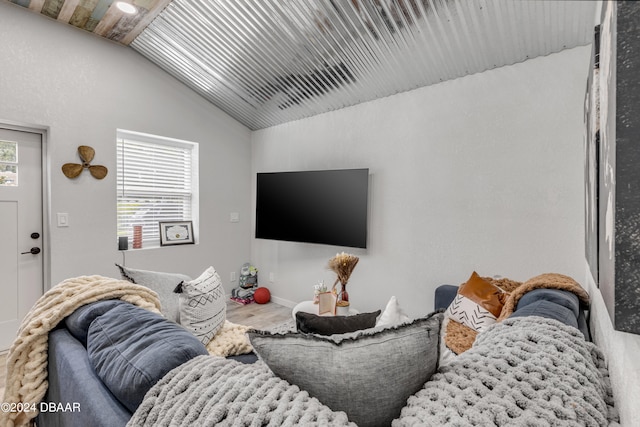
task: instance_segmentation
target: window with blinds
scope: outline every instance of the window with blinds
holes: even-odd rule
[[[133,240],[133,226],[142,225],[142,248],[160,247],[159,223],[165,221],[193,221],[194,231],[197,235],[197,222],[194,214],[197,210],[197,190],[198,186],[197,169],[198,144],[127,131],[118,130],[117,139],[117,228],[118,236],[128,236],[130,244]]]

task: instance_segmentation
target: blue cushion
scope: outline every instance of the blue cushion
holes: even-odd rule
[[[117,300],[103,300],[88,304],[81,307],[76,310],[65,319],[65,323],[70,333],[86,347],[87,343],[87,336],[89,328],[94,319],[100,316],[115,307],[122,304],[130,304],[124,301],[115,299]]]
[[[575,313],[569,308],[551,301],[541,299],[530,303],[511,314],[510,318],[529,316],[537,316],[554,319],[578,329],[577,313]]]
[[[526,306],[540,300],[548,301],[564,307],[572,311],[576,319],[579,314],[579,299],[575,294],[570,292],[556,289],[536,289],[526,293],[527,294],[521,297],[517,305],[516,311],[521,309]]]
[[[129,304],[123,304],[108,311],[94,320],[89,328],[87,342],[87,349],[90,360],[97,374],[118,400],[133,413],[138,407],[147,391],[172,369],[199,355],[207,354],[205,347],[197,338],[180,326],[159,315]]]
[[[133,414],[122,405],[96,375],[87,355],[86,348],[63,327],[50,332],[49,337],[48,366],[48,388],[42,402],[66,405],[79,405],[79,410],[71,411],[57,410],[40,412],[36,426],[45,427],[86,426],[97,427],[124,427]]]
[[[457,295],[458,286],[444,284],[437,287],[435,291],[434,306],[435,311],[447,309],[453,301]]]

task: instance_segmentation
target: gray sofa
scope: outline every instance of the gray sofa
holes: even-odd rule
[[[41,412],[36,420],[39,427],[64,426],[121,427],[126,425],[144,395],[163,375],[182,364],[206,353],[203,345],[179,326],[159,316],[118,300],[108,300],[89,304],[77,310],[49,334],[49,388],[43,402],[79,404],[80,411]],[[520,302],[512,317],[527,316],[538,316],[550,318],[579,329],[588,340],[589,336],[584,309],[575,295],[564,291],[544,289],[530,292]],[[435,290],[435,310],[445,309],[456,295],[457,286],[443,285]],[[124,367],[124,362],[113,362],[114,354],[103,348],[104,341],[121,340],[116,351],[130,351],[126,364],[135,366]],[[234,358],[242,362],[249,363],[256,361],[256,356],[251,354]],[[128,390],[127,381],[136,382],[133,390]],[[129,322],[128,318],[137,320]]]

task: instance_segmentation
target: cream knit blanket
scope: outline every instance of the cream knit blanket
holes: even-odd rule
[[[80,306],[100,300],[113,299],[120,299],[151,311],[159,313],[160,305],[157,294],[148,288],[125,281],[99,276],[84,276],[65,280],[45,293],[36,303],[25,317],[7,356],[7,379],[3,403],[16,403],[38,405],[44,396],[48,387],[47,374],[48,352],[48,333],[62,320]],[[7,427],[28,426],[37,415],[37,412],[0,412],[0,426]]]
[[[251,328],[248,326],[236,324],[226,320],[223,326],[220,330],[212,339],[206,347],[206,349],[210,355],[215,356],[225,357],[250,353],[253,349],[245,333]]]

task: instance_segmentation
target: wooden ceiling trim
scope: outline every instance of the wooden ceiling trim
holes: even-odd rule
[[[112,4],[114,0],[99,0],[98,4],[97,4],[92,13],[90,18],[86,24],[84,28],[88,31],[94,32],[96,28],[107,12]]]
[[[147,2],[152,5],[148,12],[137,24],[120,42],[126,45],[129,45],[151,22],[170,4],[172,0],[156,0]],[[134,3],[142,3],[142,0],[138,0]]]
[[[54,19],[57,19],[63,6],[64,0],[45,0],[41,13],[44,15]]]
[[[31,10],[38,13],[41,13],[45,0],[31,0],[28,7]]]
[[[105,36],[110,39],[121,43],[122,39],[128,34],[145,15],[149,13],[148,10],[139,7],[137,15],[123,15],[118,21]]]
[[[57,20],[66,23],[70,22],[71,18],[79,4],[80,0],[66,0],[63,5],[57,18]]]
[[[105,14],[93,31],[96,34],[100,36],[105,37],[117,23],[122,17],[125,14],[116,7],[110,7]]]
[[[173,0],[129,0],[138,10],[137,14],[129,15],[114,6],[115,0],[0,0],[10,2],[63,23],[68,24],[122,44],[129,45]]]
[[[98,0],[83,0],[81,4],[76,7],[73,13],[69,22],[70,24],[79,28],[86,29],[86,26],[90,19],[95,8],[97,4]]]

